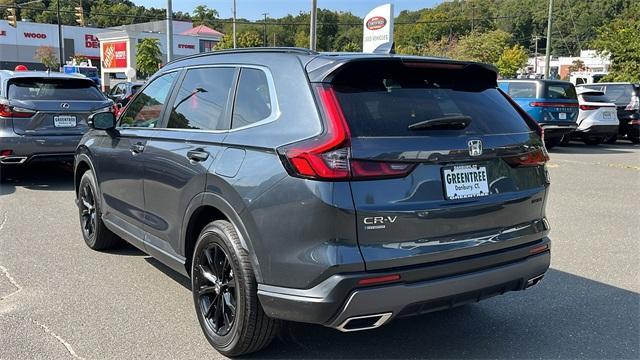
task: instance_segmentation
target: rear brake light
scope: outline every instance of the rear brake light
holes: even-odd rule
[[[549,156],[547,152],[544,148],[538,148],[530,152],[515,156],[505,157],[505,161],[512,167],[523,167],[540,166],[545,164],[549,160]]]
[[[4,150],[0,150],[0,156],[3,157],[11,156],[13,154],[13,150],[9,149],[2,149]]]
[[[400,275],[396,274],[392,274],[394,275],[389,275],[367,278],[361,279],[358,281],[358,285],[371,285],[383,283],[395,282],[400,280]]]
[[[531,102],[529,105],[533,107],[578,107],[578,103],[568,103],[548,102]]]
[[[580,110],[596,110],[600,108],[600,106],[584,105],[579,105]]]
[[[632,120],[627,124],[632,125],[640,125],[640,120]]]
[[[5,104],[0,104],[0,117],[4,117],[9,118],[7,117],[20,118],[29,118],[31,117],[36,113],[30,110],[18,108]]]
[[[404,177],[415,168],[412,164],[351,160],[351,141],[349,128],[334,90],[328,85],[319,84],[314,87],[326,122],[325,132],[316,137],[279,148],[278,152],[285,166],[291,175],[306,178],[324,180],[344,180],[370,178]]]

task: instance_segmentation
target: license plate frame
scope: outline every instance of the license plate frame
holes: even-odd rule
[[[558,113],[558,119],[561,120],[566,120],[567,118],[567,113],[565,112],[562,112]]]
[[[54,127],[59,128],[73,128],[77,126],[77,118],[76,116],[68,115],[57,115],[53,117],[53,121]]]
[[[489,195],[489,185],[488,174],[486,165],[470,164],[465,165],[458,165],[442,167],[442,178],[445,200],[456,200],[483,197]]]

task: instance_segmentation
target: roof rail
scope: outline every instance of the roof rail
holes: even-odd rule
[[[318,55],[319,53],[315,51],[309,49],[296,47],[251,47],[247,48],[225,49],[208,52],[200,53],[188,56],[178,58],[169,62],[164,66],[169,65],[177,61],[187,60],[190,59],[213,55],[233,54],[236,53],[288,53],[306,55]]]

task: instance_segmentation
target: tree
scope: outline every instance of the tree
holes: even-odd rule
[[[140,41],[137,47],[136,61],[138,73],[144,76],[149,76],[158,70],[162,60],[162,56],[160,48],[160,43],[158,39],[151,38],[147,38]]]
[[[194,26],[203,25],[210,27],[215,28],[219,27],[220,23],[218,18],[219,14],[217,10],[208,8],[206,5],[199,5],[194,8],[193,14],[191,18]]]
[[[256,31],[247,31],[240,33],[237,37],[237,47],[260,47],[264,44],[262,35]]]
[[[483,33],[475,32],[463,37],[459,40],[456,53],[456,57],[463,60],[476,61],[493,64],[497,62],[504,50],[506,49],[511,38],[510,34],[501,30],[495,30]]]
[[[60,67],[56,53],[52,47],[48,46],[39,46],[36,50],[34,58],[43,64],[47,69],[57,71]]]
[[[636,1],[635,5],[630,7],[625,15],[605,25],[598,29],[596,38],[591,45],[603,56],[609,56],[612,63],[609,74],[602,80],[609,81],[617,81],[640,82],[640,3]]]
[[[520,45],[514,45],[513,47],[505,49],[498,60],[496,64],[500,75],[504,78],[512,78],[516,76],[518,70],[524,67],[527,63],[528,55],[525,49]]]
[[[569,73],[579,71],[584,71],[585,69],[585,65],[583,61],[579,59],[577,59],[572,62],[572,66],[571,64],[568,69],[569,71]]]

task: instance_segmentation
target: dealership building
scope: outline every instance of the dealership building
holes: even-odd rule
[[[154,38],[159,40],[163,56],[162,64],[166,62],[166,21],[156,21],[104,29],[74,26],[62,26],[64,58],[66,62],[77,56],[91,59],[94,65],[103,68],[103,84],[109,86],[108,78],[120,73],[130,80],[135,80],[135,58],[137,45],[143,38]],[[24,64],[30,69],[45,69],[45,67],[35,59],[36,50],[42,46],[48,46],[54,49],[56,56],[59,52],[58,26],[54,24],[45,24],[29,22],[18,22],[15,28],[10,25],[8,21],[0,20],[0,69],[12,69],[19,64]],[[212,50],[222,38],[223,34],[215,30],[202,25],[194,27],[191,22],[173,21],[173,53],[175,58]],[[108,56],[105,60],[105,49]]]

